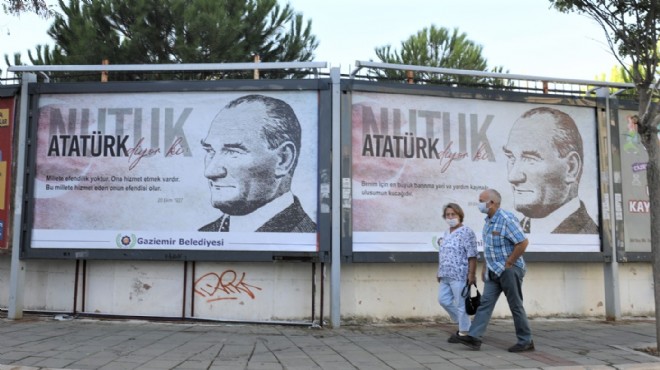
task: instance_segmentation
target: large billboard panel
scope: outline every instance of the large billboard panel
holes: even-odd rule
[[[475,231],[481,249],[484,217],[477,208],[479,194],[486,188],[494,188],[502,194],[502,208],[513,211],[526,226],[530,244],[527,250],[531,252],[600,252],[596,111],[594,107],[460,98],[420,95],[354,91],[352,97],[352,157],[351,178],[344,181],[344,187],[350,189],[352,201],[343,205],[351,207],[353,252],[432,252],[438,249],[438,238],[448,227],[442,218],[443,205],[453,201],[465,210],[465,224]]]
[[[13,144],[13,140],[15,97],[0,97],[0,250],[9,249],[9,239],[8,235],[10,226],[9,222],[10,218],[11,194],[11,171]]]
[[[319,91],[303,91],[264,91],[260,92],[208,91],[40,94],[38,102],[38,120],[33,135],[35,146],[32,152],[34,163],[31,206],[31,250],[124,250],[317,252],[317,214]]]

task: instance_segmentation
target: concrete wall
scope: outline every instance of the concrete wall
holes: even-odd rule
[[[323,313],[327,321],[329,314],[329,265],[323,272],[319,263],[313,275],[312,264],[287,262],[265,263],[223,263],[201,262],[188,264],[187,270],[182,262],[138,261],[87,261],[83,298],[82,269],[79,269],[78,293],[76,311],[81,312],[83,299],[87,313],[129,316],[188,317],[236,321],[310,321],[313,313],[317,321],[321,308],[321,273],[326,274],[324,282]],[[447,315],[437,302],[436,264],[346,264],[342,267],[341,286],[341,307],[342,321],[348,323],[447,320]],[[596,263],[530,263],[523,287],[526,309],[530,316],[553,317],[601,317],[605,315],[603,265]],[[75,261],[28,260],[24,290],[24,310],[31,311],[74,312]],[[653,316],[654,310],[651,263],[619,264],[621,311],[623,316]],[[8,304],[10,265],[10,256],[0,256],[0,307],[6,308]],[[496,307],[494,317],[509,317],[506,301],[502,296]]]

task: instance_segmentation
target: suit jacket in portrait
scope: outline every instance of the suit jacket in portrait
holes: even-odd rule
[[[580,206],[577,210],[562,221],[552,233],[569,234],[598,234],[598,227],[591,218],[586,209],[584,203],[580,200]]]
[[[317,231],[316,225],[305,212],[300,203],[298,198],[294,196],[294,203],[273,217],[255,231],[258,232],[282,232],[305,233]],[[215,221],[200,228],[198,231],[205,232],[219,232],[222,221],[222,216]]]

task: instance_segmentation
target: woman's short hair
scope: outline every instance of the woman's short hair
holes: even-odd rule
[[[447,203],[443,208],[443,213],[442,217],[446,219],[445,214],[447,209],[450,208],[459,216],[459,221],[462,223],[464,219],[464,213],[462,209],[458,204],[454,203]]]

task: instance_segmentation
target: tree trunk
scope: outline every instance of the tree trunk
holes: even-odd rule
[[[648,155],[647,172],[647,186],[650,204],[650,220],[652,265],[656,324],[656,344],[658,349],[660,349],[660,310],[657,309],[660,307],[660,166],[660,141],[657,131],[655,130],[653,116],[640,123],[650,129],[644,130],[645,134],[640,136]],[[644,108],[644,97],[640,95],[640,106]]]

